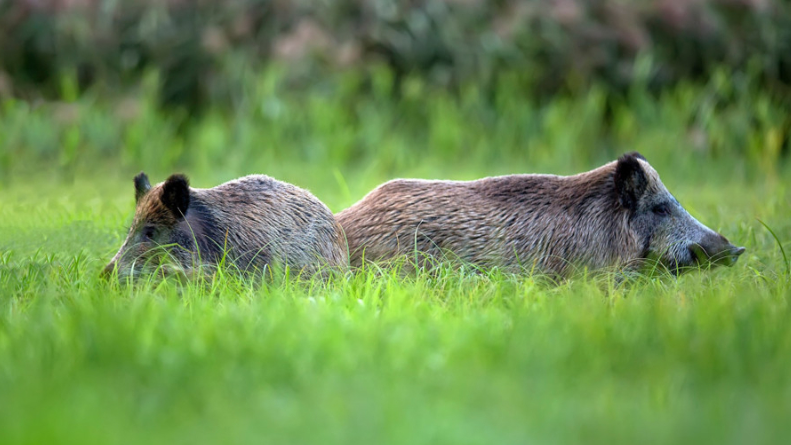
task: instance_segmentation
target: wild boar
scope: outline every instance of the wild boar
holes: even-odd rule
[[[261,271],[274,266],[288,266],[290,271],[310,275],[322,271],[345,268],[349,261],[341,228],[328,208],[308,191],[264,175],[251,175],[208,189],[190,188],[187,177],[173,174],[164,182],[152,187],[144,172],[134,177],[136,208],[133,223],[121,248],[105,269],[105,275],[117,269],[119,277],[134,276],[153,271],[190,273],[200,266],[216,266],[223,261],[243,272]]]
[[[512,272],[529,271],[567,278],[574,270],[625,269],[637,270],[648,264],[660,264],[674,274],[704,265],[733,264],[746,249],[731,244],[726,238],[700,223],[685,210],[663,184],[654,168],[638,153],[629,153],[612,162],[588,172],[566,177],[541,174],[526,174],[491,177],[473,181],[452,181],[397,179],[379,186],[354,205],[336,215],[345,232],[352,266],[359,266],[365,261],[380,262],[401,257],[421,263],[450,258],[485,268],[496,266]]]

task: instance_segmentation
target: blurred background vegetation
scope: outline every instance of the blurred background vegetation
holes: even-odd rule
[[[621,94],[636,82],[643,82],[654,92],[683,80],[707,79],[716,68],[724,66],[753,74],[759,84],[787,97],[791,72],[791,5],[779,0],[532,0],[417,0],[397,2],[386,0],[234,0],[228,1],[206,0],[18,0],[2,2],[0,9],[0,47],[3,75],[1,93],[64,99],[63,77],[72,78],[79,89],[97,86],[112,92],[137,87],[142,72],[153,69],[161,73],[158,95],[163,104],[183,106],[194,112],[211,103],[232,103],[243,82],[236,75],[242,66],[259,69],[275,61],[286,62],[292,87],[313,86],[328,69],[365,68],[373,63],[385,64],[394,76],[394,93],[403,93],[404,80],[414,74],[434,85],[456,89],[472,81],[490,92],[504,76],[516,84],[522,94],[543,98],[559,92],[576,93],[596,83]]]
[[[0,174],[26,173],[44,166],[94,168],[105,160],[130,172],[144,168],[163,175],[177,168],[214,172],[220,179],[258,170],[290,176],[289,162],[297,174],[305,162],[323,166],[340,182],[404,174],[461,177],[479,175],[483,166],[489,174],[550,168],[561,174],[578,171],[637,148],[662,166],[684,158],[693,166],[699,159],[724,159],[742,176],[774,174],[789,156],[791,125],[791,3],[779,0],[536,0],[532,1],[432,0],[324,0],[4,0],[0,8]]]

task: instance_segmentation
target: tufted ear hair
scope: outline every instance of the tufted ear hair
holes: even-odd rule
[[[149,179],[145,173],[141,171],[139,174],[134,177],[135,195],[135,201],[138,202],[151,188],[150,184]]]
[[[622,155],[618,160],[615,168],[614,181],[619,201],[623,207],[632,211],[636,210],[639,201],[645,192],[648,184],[648,180],[645,172],[639,160],[645,161],[645,158],[637,152],[633,152]]]
[[[186,215],[190,202],[189,182],[186,176],[179,174],[174,174],[169,177],[163,185],[161,200],[165,207],[169,209],[177,219],[181,219]]]

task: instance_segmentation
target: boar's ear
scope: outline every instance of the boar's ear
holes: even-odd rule
[[[185,216],[190,203],[189,184],[188,180],[184,175],[174,174],[167,179],[163,185],[161,200],[164,205],[172,212],[177,219],[181,219]]]
[[[620,204],[624,207],[632,211],[636,210],[637,206],[639,200],[646,191],[648,179],[639,159],[645,159],[638,153],[628,153],[619,158],[615,167],[614,182]]]
[[[147,176],[144,172],[140,172],[134,179],[135,191],[135,199],[137,203],[151,188],[149,180]]]
[[[642,160],[647,162],[647,159],[640,153],[636,151],[632,151],[634,152],[625,153],[625,154],[621,156],[621,158],[632,157]]]

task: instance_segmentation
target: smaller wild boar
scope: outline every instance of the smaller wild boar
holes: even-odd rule
[[[472,181],[394,180],[379,186],[357,203],[336,215],[344,230],[349,247],[351,266],[360,266],[364,261],[379,262],[401,257],[423,262],[427,259],[451,258],[482,267],[500,267],[512,272],[533,271],[557,277],[568,277],[573,271],[582,269],[637,270],[648,264],[660,264],[675,275],[688,268],[719,264],[733,264],[745,249],[733,245],[721,235],[701,224],[684,209],[662,183],[657,173],[639,153],[630,153],[597,169],[568,177],[533,174],[493,177]]]
[[[251,175],[208,189],[190,188],[187,177],[173,174],[165,182],[152,187],[146,175],[142,172],[134,178],[136,207],[134,219],[124,244],[103,271],[107,275],[117,270],[120,277],[133,276],[158,270],[166,274],[172,272],[190,274],[198,266],[212,266],[224,261],[244,272],[260,272],[271,266],[288,266],[292,272],[310,275],[332,269],[342,269],[348,265],[347,251],[341,228],[328,208],[308,191],[263,175]]]

